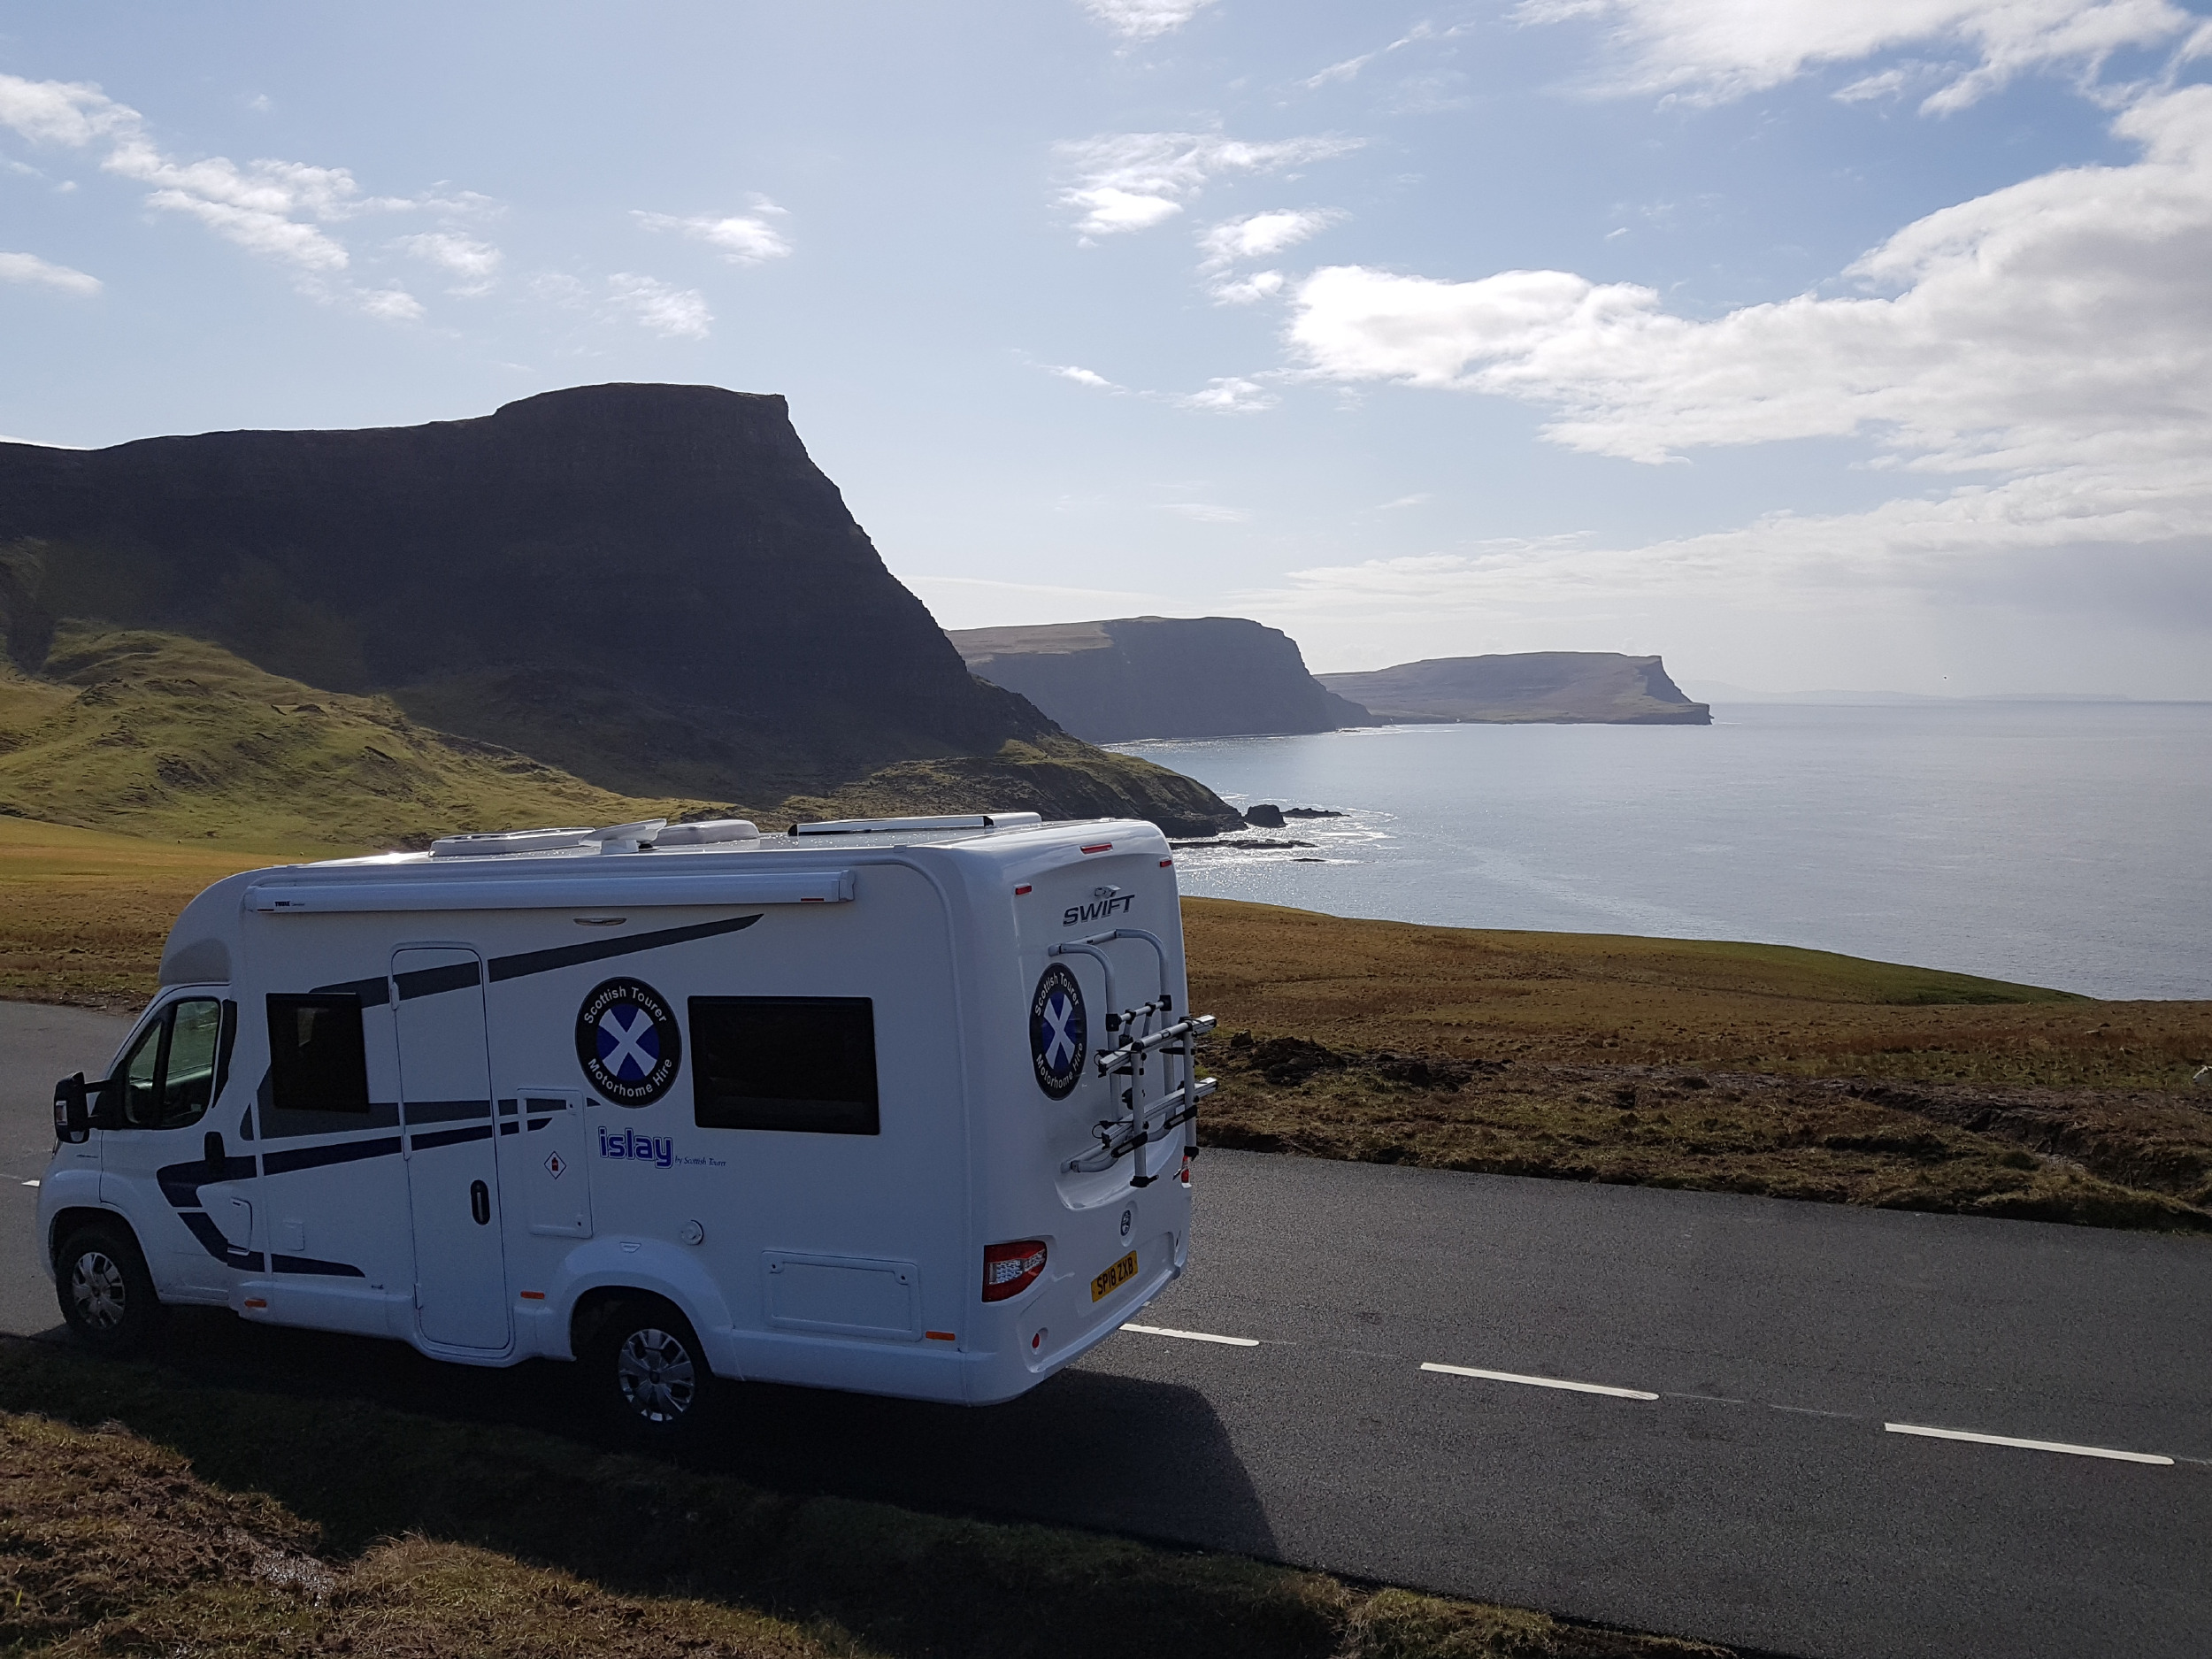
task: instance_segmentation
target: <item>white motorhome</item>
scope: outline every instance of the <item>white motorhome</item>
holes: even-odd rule
[[[499,1366],[537,1356],[586,1361],[603,1407],[636,1434],[677,1435],[700,1417],[710,1374],[976,1404],[1018,1395],[1113,1332],[1185,1269],[1201,1036],[1213,1022],[1189,1015],[1172,853],[1155,826],[1126,820],[1041,825],[1033,813],[803,825],[764,836],[742,821],[456,836],[419,852],[259,870],[219,881],[188,905],[168,940],[157,996],[103,1079],[57,1087],[57,1150],[41,1190],[41,1236],[65,1319],[84,1340],[119,1352],[141,1341],[165,1303],[227,1306],[248,1320],[398,1338],[440,1359]]]

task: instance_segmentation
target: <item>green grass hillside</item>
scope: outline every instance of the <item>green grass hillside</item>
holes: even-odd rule
[[[177,635],[64,624],[39,677],[0,665],[0,810],[24,818],[168,840],[357,848],[421,845],[436,833],[534,824],[599,824],[701,810],[710,803],[683,799],[637,800],[596,787],[522,755],[415,724],[387,698],[333,694],[257,669],[220,647]]]
[[[0,814],[146,837],[258,848],[293,843],[350,849],[420,845],[452,831],[735,812],[773,825],[801,817],[1033,809],[1055,817],[1118,815],[1141,809],[1179,818],[1207,811],[1204,790],[1175,772],[1055,734],[1005,742],[994,757],[952,757],[892,764],[832,793],[749,802],[619,795],[511,750],[420,724],[386,696],[339,695],[263,671],[214,643],[171,634],[64,622],[37,676],[0,662]]]

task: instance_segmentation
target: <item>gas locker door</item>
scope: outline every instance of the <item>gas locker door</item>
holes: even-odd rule
[[[495,1351],[510,1346],[509,1299],[505,1283],[493,1094],[489,1077],[481,961],[471,949],[411,946],[396,951],[392,960],[399,1074],[415,1255],[417,1316],[424,1340],[442,1346]]]

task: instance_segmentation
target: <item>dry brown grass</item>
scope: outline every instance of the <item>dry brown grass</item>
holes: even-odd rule
[[[0,1414],[0,1650],[60,1655],[405,1655],[407,1659],[637,1659],[668,1655],[762,1659],[883,1655],[897,1659],[1089,1659],[1147,1651],[1265,1659],[1726,1659],[1721,1648],[1564,1624],[1539,1613],[1348,1585],[1325,1574],[1048,1528],[955,1520],[841,1499],[782,1499],[732,1479],[594,1452],[527,1431],[473,1428],[366,1406],[252,1394],[17,1342],[0,1345],[0,1402],[127,1421],[73,1427],[47,1416]],[[287,1500],[212,1483],[196,1465],[252,1473]]]
[[[1185,901],[1194,1006],[1222,1020],[1213,1057],[1224,1085],[1201,1119],[1209,1143],[1385,1162],[2107,1225],[2200,1230],[2212,1226],[2212,1094],[2188,1080],[2212,1052],[2212,1002],[2098,1002],[2031,987],[1774,946],[1419,927],[1219,901]]]
[[[136,1010],[151,995],[163,943],[180,910],[205,886],[242,870],[362,849],[308,846],[211,846],[204,842],[157,841],[0,816],[0,997]]]

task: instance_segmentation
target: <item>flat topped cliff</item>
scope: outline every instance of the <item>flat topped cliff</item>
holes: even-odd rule
[[[1709,705],[1691,701],[1667,675],[1661,658],[1600,652],[1539,652],[1429,659],[1371,672],[1322,674],[1317,680],[1333,692],[1363,704],[1378,720],[1394,722],[1710,724]]]
[[[264,671],[335,692],[384,695],[415,721],[526,754],[612,791],[761,803],[806,791],[828,795],[891,766],[951,758],[987,763],[1010,743],[1055,752],[1070,741],[1021,698],[974,680],[919,601],[894,579],[793,428],[784,399],[695,386],[604,385],[534,396],[477,419],[365,431],[233,431],[147,440],[88,452],[0,443],[0,608],[14,665],[37,675],[65,621],[157,632],[213,642]],[[1192,815],[1228,815],[1207,791],[1179,778]],[[1074,745],[1067,764],[1120,763]]]
[[[950,631],[948,636],[974,674],[1027,699],[1071,733],[1094,742],[1162,738],[1311,733],[1368,722],[1365,710],[1322,687],[1308,672],[1296,642],[1279,631],[1244,618],[1144,617],[1078,623]]]

